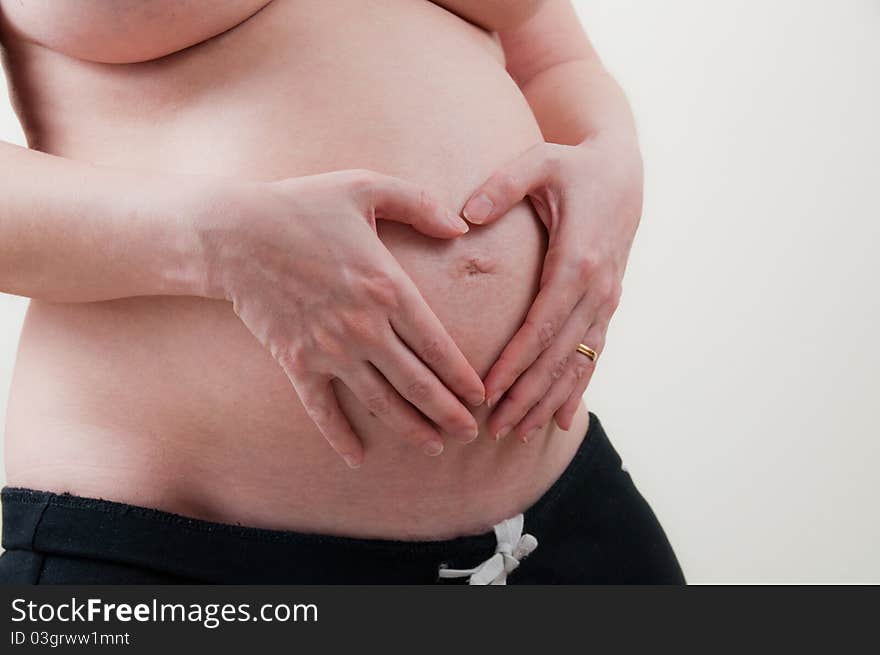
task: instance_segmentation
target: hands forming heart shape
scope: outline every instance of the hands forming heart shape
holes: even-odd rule
[[[315,425],[351,468],[362,465],[363,445],[339,405],[331,382],[338,378],[380,421],[433,456],[442,453],[445,433],[466,443],[478,437],[478,425],[466,405],[490,405],[489,430],[496,440],[515,432],[523,441],[553,418],[562,429],[568,429],[594,369],[594,362],[575,351],[581,341],[600,355],[609,321],[619,301],[622,276],[641,210],[641,165],[620,156],[621,149],[594,142],[574,147],[540,143],[490,177],[467,202],[462,213],[473,224],[486,224],[499,219],[515,204],[529,197],[550,236],[538,294],[524,322],[482,381],[376,233],[376,218],[405,222],[426,235],[447,240],[467,232],[467,222],[444,208],[426,192],[405,181],[365,170],[342,171],[235,188],[236,199],[225,206],[242,208],[211,217],[202,231],[212,295],[230,300],[237,315],[282,367]]]

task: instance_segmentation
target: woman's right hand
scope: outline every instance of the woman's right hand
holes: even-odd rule
[[[374,416],[433,456],[443,451],[443,432],[466,442],[478,436],[476,420],[458,398],[477,406],[484,400],[483,383],[422,297],[418,289],[377,236],[375,220],[379,218],[407,223],[428,236],[449,239],[468,231],[463,220],[443,208],[423,190],[403,180],[363,170],[350,170],[283,180],[278,182],[237,185],[221,192],[223,203],[200,217],[198,227],[206,264],[208,295],[232,301],[236,314],[285,371],[310,417],[334,449],[355,469],[363,462],[363,446],[340,407],[331,382],[338,378]]]

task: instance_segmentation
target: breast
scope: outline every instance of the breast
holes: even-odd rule
[[[12,79],[28,89],[22,105],[36,142],[49,152],[102,164],[268,180],[361,166],[406,178],[423,185],[457,211],[471,191],[499,166],[541,139],[534,117],[486,33],[434,4],[409,0],[368,3],[357,0],[276,2],[235,29],[160,61],[120,66],[85,64],[44,48],[16,45],[20,66]],[[216,509],[199,513],[223,520],[253,520],[252,507],[263,507],[265,526],[339,530],[341,525],[362,532],[398,519],[403,527],[416,515],[439,523],[469,522],[455,496],[491,483],[513,488],[516,457],[530,456],[522,449],[509,451],[510,467],[500,467],[500,449],[448,452],[440,463],[402,445],[341,388],[341,399],[366,443],[371,464],[352,478],[309,421],[283,374],[242,326],[226,303],[188,298],[143,298],[87,305],[32,304],[22,339],[8,418],[10,480],[29,486],[63,474],[79,486],[101,466],[116,489],[127,488],[138,502],[165,504],[156,494],[187,481],[187,494]],[[500,221],[448,244],[424,237],[404,226],[380,222],[379,235],[479,372],[484,374],[521,322],[536,291],[545,244],[543,227],[527,204],[520,204]],[[104,489],[71,489],[111,497]]]
[[[272,0],[228,0],[220,3],[209,0],[31,0],[24,2],[13,0],[0,0],[5,30],[16,37],[40,44],[51,49],[85,61],[111,63],[128,63],[156,59],[196,44],[239,25],[268,4]]]

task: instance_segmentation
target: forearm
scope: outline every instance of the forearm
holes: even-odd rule
[[[56,157],[0,142],[0,235],[0,292],[62,302],[87,302],[142,295],[175,295],[198,294],[203,285],[199,240],[190,220],[199,205],[198,179],[108,169]]]
[[[576,145],[589,139],[604,138],[621,142],[637,149],[637,138],[633,116],[628,102],[621,88],[604,67],[580,25],[575,12],[568,1],[552,0],[532,19],[515,29],[499,33],[506,55],[510,74],[519,85],[535,115],[546,141],[567,145]]]
[[[637,146],[637,135],[629,104],[621,88],[598,62],[573,61],[557,65],[539,74],[524,87],[523,91],[535,115],[546,141],[567,145],[576,145],[592,138],[606,138]]]

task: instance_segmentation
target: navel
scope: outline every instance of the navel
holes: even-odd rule
[[[477,277],[490,274],[497,272],[498,262],[498,258],[484,253],[475,254],[471,253],[461,257],[456,260],[456,273],[458,277],[465,278]]]

